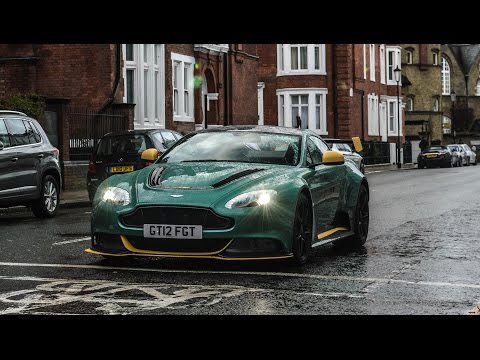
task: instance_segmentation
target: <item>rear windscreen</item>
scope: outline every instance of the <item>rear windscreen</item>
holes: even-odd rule
[[[127,134],[129,135],[113,136],[109,136],[102,139],[101,140],[98,146],[96,153],[97,156],[111,156],[114,154],[139,154],[143,152],[146,148],[146,143],[144,135],[138,134]]]

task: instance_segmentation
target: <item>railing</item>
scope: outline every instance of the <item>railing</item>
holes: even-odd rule
[[[69,148],[70,160],[89,160],[95,146],[99,138],[108,132],[119,131],[128,129],[128,115],[123,112],[112,110],[102,113],[96,113],[87,109],[68,109],[66,115],[69,125],[69,140],[68,144]]]
[[[363,156],[365,165],[382,164],[386,163],[390,163],[390,144],[385,142],[375,142],[362,142],[364,149],[361,154]]]

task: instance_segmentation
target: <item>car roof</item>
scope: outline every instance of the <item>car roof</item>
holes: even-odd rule
[[[17,111],[7,110],[0,109],[0,115],[15,115],[28,116],[25,113]]]
[[[173,132],[179,134],[177,131],[169,129],[163,129],[154,128],[150,129],[144,129],[126,130],[111,132],[107,133],[101,137],[110,137],[126,135],[133,134],[135,135],[140,134],[145,134],[155,132]]]
[[[307,129],[290,128],[278,126],[253,125],[230,125],[228,126],[219,127],[204,129],[196,131],[197,133],[212,132],[217,132],[240,131],[251,131],[269,133],[273,133],[295,135],[301,135],[305,133],[316,134]]]

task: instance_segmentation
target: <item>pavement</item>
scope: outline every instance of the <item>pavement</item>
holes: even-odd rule
[[[84,190],[74,190],[62,191],[60,195],[60,209],[67,209],[72,208],[87,207],[92,206],[88,198],[88,193],[86,189]],[[398,169],[396,165],[388,164],[378,164],[374,165],[365,165],[365,174],[387,171],[396,171],[409,170],[415,168],[415,164],[403,164],[402,168]],[[4,214],[29,211],[31,210],[23,206],[14,206],[16,207],[4,208],[0,208],[0,214]]]

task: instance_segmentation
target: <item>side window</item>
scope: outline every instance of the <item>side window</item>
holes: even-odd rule
[[[6,119],[6,121],[12,140],[12,146],[25,145],[30,144],[30,142],[28,134],[23,122],[21,119]]]
[[[177,133],[173,133],[176,139],[178,140],[182,138],[183,136],[181,134]]]
[[[24,120],[23,122],[25,127],[27,131],[27,135],[31,144],[39,143],[40,141],[40,139],[38,133],[35,132],[33,128],[33,124],[29,121]]]
[[[160,132],[153,132],[155,133],[151,133],[152,138],[155,144],[155,147],[162,152],[166,150],[166,147],[165,147],[163,138]]]
[[[33,122],[30,122],[30,124],[33,130],[35,139],[38,141],[36,142],[41,142],[42,138],[40,132],[36,126]]]
[[[0,140],[3,144],[4,147],[10,147],[10,140],[6,126],[4,121],[0,119]]]
[[[315,138],[309,137],[307,141],[307,152],[308,150],[307,159],[307,165],[313,165],[318,164],[322,162],[322,152],[313,140]]]
[[[167,131],[161,132],[164,139],[164,143],[167,148],[171,147],[177,140],[173,134],[174,133]]]

